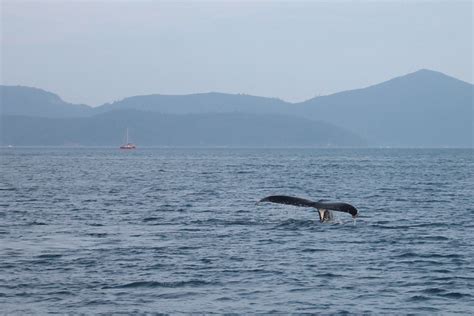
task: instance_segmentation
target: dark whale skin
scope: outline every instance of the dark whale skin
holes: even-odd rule
[[[307,207],[311,207],[319,209],[330,210],[348,213],[355,217],[358,215],[358,210],[353,206],[347,203],[337,202],[328,203],[324,202],[317,202],[301,198],[289,196],[281,195],[275,195],[273,196],[269,196],[262,199],[258,202],[269,202],[296,206]]]

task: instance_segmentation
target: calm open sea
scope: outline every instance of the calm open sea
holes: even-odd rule
[[[42,313],[227,312],[245,313],[264,312],[369,313],[474,314],[474,156],[472,150],[330,149],[140,149],[124,152],[117,149],[5,148],[0,150],[0,313]],[[273,204],[254,205],[260,199],[271,194],[287,194],[316,200],[327,199],[351,203],[359,209],[360,215],[355,224],[349,214],[337,214],[336,223],[320,224],[316,210]]]

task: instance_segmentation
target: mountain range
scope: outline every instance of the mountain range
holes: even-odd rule
[[[302,146],[331,147],[387,146],[402,147],[473,147],[473,85],[438,72],[425,69],[361,89],[351,90],[314,98],[303,102],[291,103],[275,98],[260,97],[242,94],[208,93],[185,95],[153,95],[135,96],[96,107],[65,102],[58,95],[40,89],[20,86],[0,86],[0,145],[27,145],[115,145],[120,142],[124,129],[129,127],[134,140],[138,145],[193,146]]]

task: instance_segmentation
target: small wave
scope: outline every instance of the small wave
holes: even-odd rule
[[[423,265],[427,265],[440,266],[445,264],[445,263],[433,260],[406,260],[402,261],[399,261],[400,264],[405,264],[409,265],[414,264]]]
[[[416,302],[430,300],[430,298],[423,295],[417,295],[410,297],[410,299],[408,300]]]
[[[156,212],[183,212],[186,210],[183,208],[174,208],[173,206],[169,205],[164,205],[162,208],[158,208],[153,211]],[[192,205],[188,204],[187,204],[183,206],[185,206],[186,207],[192,207]]]
[[[91,267],[96,265],[97,261],[95,259],[83,258],[77,258],[79,259],[75,259],[71,262],[75,265],[83,266],[87,267]]]
[[[397,258],[407,258],[418,257],[419,255],[419,254],[412,252],[406,252],[399,255],[393,257]]]
[[[421,305],[417,307],[416,308],[417,311],[429,312],[437,314],[441,313],[439,312],[441,311],[437,308],[430,306],[423,306]]]
[[[193,292],[179,292],[177,293],[165,293],[157,296],[158,298],[163,299],[180,299],[187,298],[187,297],[199,295],[201,293]]]
[[[261,268],[255,268],[253,269],[227,269],[221,270],[221,272],[226,273],[267,273],[278,274],[282,274],[282,272],[281,271],[273,270],[268,270]]]
[[[394,230],[406,230],[411,228],[411,226],[403,225],[398,226],[392,225],[384,225],[372,224],[374,225],[370,225],[374,228]]]
[[[338,274],[328,272],[326,273],[322,273],[314,275],[315,277],[330,278],[341,277],[344,275]]]
[[[63,290],[59,290],[61,291],[55,291],[47,293],[49,295],[75,295],[77,294],[69,291]]]
[[[287,228],[294,229],[304,227],[314,227],[317,223],[316,221],[312,220],[302,220],[292,219],[288,219],[277,225],[276,224],[276,228]]]
[[[426,240],[441,241],[445,241],[449,240],[449,238],[444,236],[425,236],[421,237],[422,240]]]
[[[399,255],[393,257],[396,258],[416,258],[433,259],[437,259],[435,258],[441,259],[445,258],[447,259],[458,258],[462,258],[463,256],[459,254],[447,254],[429,253],[421,254],[423,253],[405,252]]]
[[[191,232],[199,232],[203,230],[199,228],[183,228],[181,229],[180,230],[180,231]]]
[[[95,299],[82,303],[85,305],[83,306],[93,306],[98,305],[96,306],[105,305],[117,305],[119,304],[111,300]]]
[[[211,218],[212,219],[204,220],[196,220],[191,222],[192,224],[205,225],[212,225],[237,226],[249,226],[260,225],[261,223],[256,221],[244,220],[226,220]]]
[[[446,290],[439,288],[429,288],[422,290],[422,293],[429,294],[439,294],[445,292]]]
[[[377,279],[381,279],[382,277],[374,275],[365,275],[367,276],[362,276],[358,278],[361,279],[370,280]]]
[[[44,254],[37,256],[37,258],[46,259],[53,259],[62,257],[62,255],[60,254]]]
[[[230,255],[229,260],[241,262],[245,260],[244,258],[236,256],[231,256]]]
[[[26,224],[24,225],[26,226],[35,226],[48,225],[47,223],[36,221],[32,221],[34,222],[30,222]]]
[[[306,248],[300,251],[303,252],[311,253],[315,252],[321,252],[330,251],[329,249],[319,248]]]
[[[143,288],[141,287],[150,288],[168,288],[191,287],[195,287],[215,284],[206,281],[198,280],[192,280],[188,281],[167,282],[149,281],[138,281],[125,284],[116,286],[106,286],[102,289],[111,289],[132,288]]]
[[[228,297],[220,297],[214,300],[218,301],[235,301],[235,299]]]
[[[106,233],[90,233],[86,235],[93,237],[102,238],[109,236],[108,235],[107,233]]]
[[[289,292],[305,292],[311,290],[313,290],[313,288],[292,288],[294,289],[289,289]]]
[[[157,217],[147,217],[143,219],[143,222],[156,221],[160,219]]]
[[[395,192],[399,189],[395,188],[389,188],[384,187],[376,189],[376,191],[387,192]]]
[[[403,225],[381,225],[375,224],[371,225],[372,227],[377,228],[391,230],[402,230],[406,231],[407,230],[414,229],[422,227],[444,227],[448,224],[446,223],[421,223],[423,224]]]
[[[175,248],[178,250],[196,250],[201,248],[201,246],[199,245],[197,246],[183,246]]]
[[[153,264],[153,265],[146,268],[148,270],[162,269],[170,266],[169,264],[157,263],[155,264]]]
[[[239,296],[244,297],[251,297],[259,294],[271,292],[268,290],[249,290],[251,291],[239,293]]]
[[[0,191],[16,191],[19,189],[11,187],[10,188],[6,187],[8,188],[0,188]]]
[[[455,299],[459,299],[468,297],[472,297],[472,295],[471,294],[456,292],[451,292],[439,295],[448,298]]]
[[[103,224],[99,223],[91,223],[89,224],[87,225],[89,226],[98,227],[105,226]]]

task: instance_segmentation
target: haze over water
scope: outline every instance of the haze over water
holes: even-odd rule
[[[13,148],[0,150],[2,169],[0,179],[0,305],[3,312],[31,313],[114,312],[227,312],[250,313],[256,312],[389,313],[472,313],[474,273],[473,200],[473,150],[333,149],[142,149],[126,152],[117,149]],[[315,210],[272,204],[254,205],[260,198],[273,194],[288,194],[317,200],[324,199],[349,202],[360,210],[360,218],[354,223],[348,214],[337,214],[336,223],[320,224]]]

